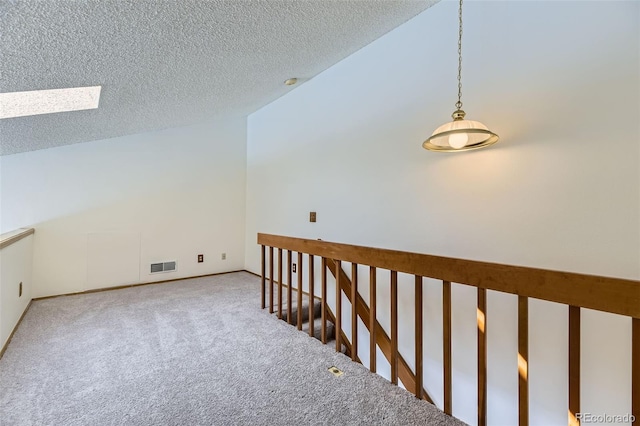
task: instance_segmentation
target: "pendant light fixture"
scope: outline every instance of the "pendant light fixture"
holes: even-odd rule
[[[476,149],[491,145],[498,141],[499,137],[488,129],[485,125],[477,121],[465,120],[466,113],[461,109],[462,84],[461,80],[462,62],[462,0],[460,0],[459,5],[458,64],[458,100],[455,105],[456,109],[452,115],[453,121],[445,124],[439,127],[433,132],[432,136],[423,143],[423,147],[428,150],[446,152],[455,152]]]

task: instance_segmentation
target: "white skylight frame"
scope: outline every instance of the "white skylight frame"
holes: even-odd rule
[[[101,91],[101,86],[88,86],[83,87],[14,92],[4,93],[0,93],[0,119],[20,117],[63,112],[85,110],[98,108]]]

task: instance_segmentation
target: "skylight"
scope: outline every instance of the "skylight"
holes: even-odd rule
[[[84,87],[29,91],[4,93],[0,93],[0,119],[44,114],[92,109],[98,108],[99,101],[101,90],[101,86]]]

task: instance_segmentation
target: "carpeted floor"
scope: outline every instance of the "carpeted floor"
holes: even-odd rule
[[[34,301],[0,362],[0,425],[226,425],[457,425],[461,423],[378,376],[341,354],[259,309],[259,278],[243,272],[162,284]],[[333,364],[346,373],[336,378],[326,369]]]

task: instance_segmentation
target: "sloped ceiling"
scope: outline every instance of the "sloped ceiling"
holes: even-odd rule
[[[282,84],[287,78],[298,77],[302,83],[431,6],[438,0],[410,1],[375,0],[355,1],[293,1],[116,0],[84,1],[62,0],[36,0],[16,1],[0,0],[0,92],[6,92],[102,85],[102,92],[99,109],[4,119],[0,120],[0,154],[4,155],[161,129],[232,116],[245,116],[297,87]]]

